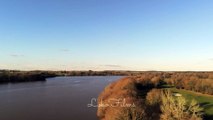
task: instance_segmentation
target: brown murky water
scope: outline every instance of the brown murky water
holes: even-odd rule
[[[113,81],[118,80],[122,76],[93,76],[89,77],[87,76],[85,77],[59,77],[47,79],[47,81],[41,82],[22,83],[12,84],[6,84],[0,85],[0,120],[97,120],[96,114],[97,108],[88,108],[87,106],[90,102],[92,98],[97,98],[99,94],[104,88],[108,84]]]

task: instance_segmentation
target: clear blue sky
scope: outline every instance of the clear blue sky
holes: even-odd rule
[[[213,70],[213,0],[119,0],[0,0],[0,69],[11,69],[32,70],[36,69],[47,70],[103,70],[107,69],[138,70]]]

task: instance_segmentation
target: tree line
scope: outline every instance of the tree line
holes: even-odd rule
[[[44,81],[47,79],[45,78],[60,76],[128,76],[135,73],[134,71],[99,71],[94,71],[90,70],[86,71],[37,71],[27,71],[9,70],[0,70],[0,83],[18,82],[22,82],[37,81]]]
[[[178,89],[183,89],[192,91],[196,92],[200,92],[200,93],[213,95],[213,73],[211,72],[144,72],[146,73],[142,73],[139,75],[134,76],[134,80],[135,79],[139,81],[147,87],[163,87],[163,85],[166,85],[171,87],[173,86],[177,88]]]
[[[18,71],[0,70],[0,83],[13,82],[37,81],[44,80],[49,77],[62,76],[130,76],[141,83],[139,87],[153,88],[154,87],[161,87],[164,85],[168,85],[173,86],[179,89],[184,89],[202,93],[207,94],[213,95],[213,72],[167,72],[147,71],[148,72],[140,71],[91,71],[93,70],[85,71]]]
[[[34,71],[29,71],[31,72],[25,71],[0,71],[0,83],[8,83],[23,82],[38,81],[44,81],[47,79],[45,78],[52,77],[56,76],[56,75],[50,72]]]

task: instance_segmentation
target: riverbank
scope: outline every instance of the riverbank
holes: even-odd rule
[[[213,114],[212,107],[212,98],[211,91],[213,87],[209,86],[205,86],[204,81],[208,80],[212,84],[212,73],[201,73],[203,72],[192,73],[188,72],[184,73],[146,73],[142,75],[132,76],[127,77],[110,84],[104,90],[99,96],[98,103],[101,104],[113,105],[114,106],[99,107],[97,114],[100,120],[117,119],[133,119],[131,118],[139,119],[143,118],[145,120],[151,119],[154,120],[165,120],[168,118],[187,120],[191,119],[196,120],[211,120]],[[200,92],[194,92],[200,86],[199,81],[203,80],[202,84],[204,89],[211,88],[205,95]],[[135,104],[136,107],[122,107],[120,102],[113,100],[121,100],[125,101],[125,104]],[[179,110],[180,114],[184,113],[184,116],[168,116],[172,114],[177,114],[177,111],[171,111],[175,109],[175,110]],[[190,91],[185,90],[182,88],[187,88],[190,84],[187,83],[193,83],[195,84]],[[177,99],[174,93],[178,92],[181,96]],[[172,107],[168,106],[167,102],[171,102]],[[193,110],[198,110],[193,115],[192,113]],[[187,81],[189,78],[190,82]],[[173,108],[170,110],[166,109]],[[182,106],[177,106],[181,104]],[[170,81],[172,84],[171,86]]]
[[[59,76],[129,76],[137,74],[139,74],[139,72],[137,71],[91,71],[93,70],[85,71],[26,71],[8,70],[0,70],[0,84],[3,83],[10,83],[23,82],[40,81],[45,81],[46,79],[47,78]]]
[[[57,76],[56,74],[48,72],[38,71],[1,71],[0,74],[0,83],[10,83],[25,82],[40,81],[45,81],[47,77],[48,78]]]

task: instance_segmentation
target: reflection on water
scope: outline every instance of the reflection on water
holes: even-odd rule
[[[86,120],[84,119],[91,120],[97,120],[96,113],[97,108],[88,108],[87,105],[92,98],[97,98],[99,94],[104,88],[107,84],[122,77],[119,76],[94,76],[90,77],[86,76],[87,77],[59,77],[47,79],[47,81],[26,83],[8,84],[0,85],[0,120]]]

